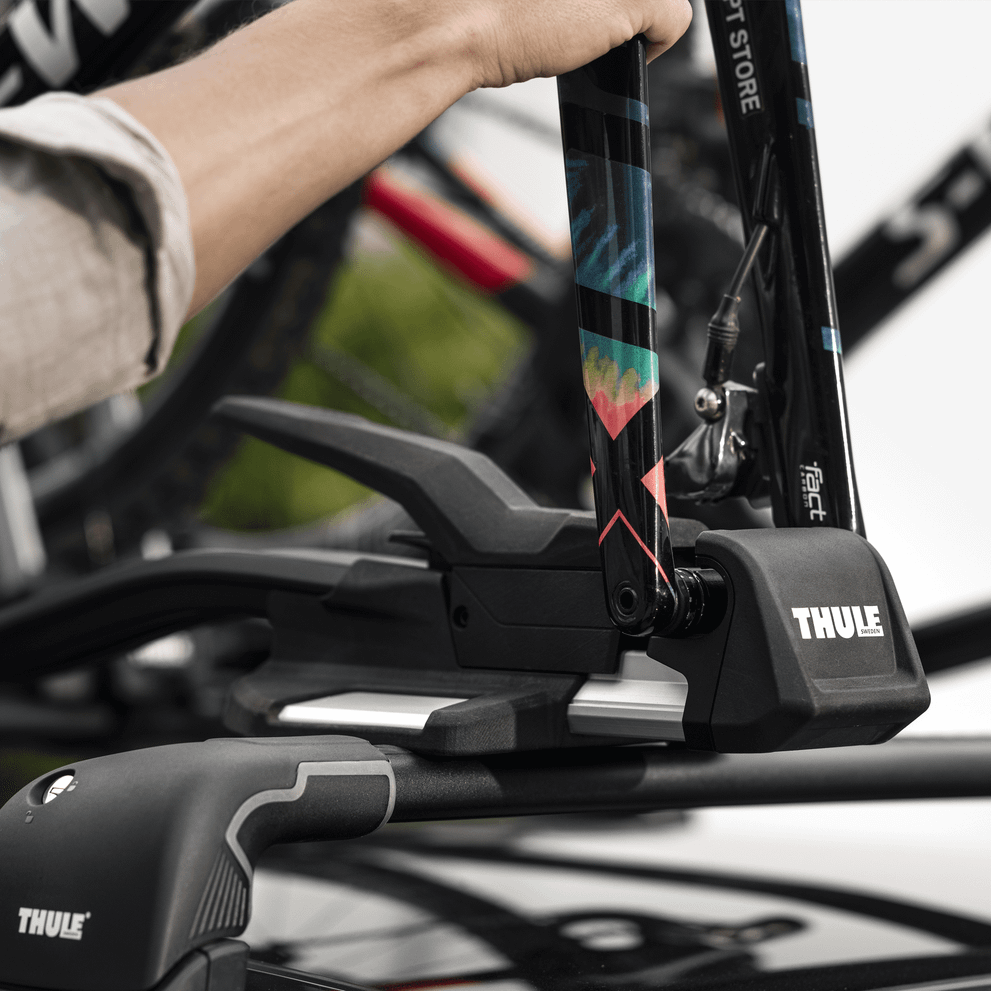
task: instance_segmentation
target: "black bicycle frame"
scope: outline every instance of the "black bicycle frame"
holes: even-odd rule
[[[825,225],[799,0],[706,0],[743,223],[750,246],[767,363],[758,367],[758,448],[778,526],[829,526],[864,533],[854,471],[844,392],[839,327]],[[685,605],[684,575],[674,573],[668,528],[662,458],[655,329],[649,147],[643,39],[638,38],[558,80],[584,380],[587,395],[593,483],[606,598],[614,623],[629,634],[674,631]],[[731,347],[721,375],[711,381],[726,381]]]
[[[775,523],[779,526],[831,526],[864,533],[854,470],[843,383],[840,335],[827,240],[799,0],[707,0],[706,4],[743,223],[747,238],[759,223],[768,223],[771,232],[756,261],[754,279],[767,363],[756,373],[762,408],[760,429],[763,467],[769,477]]]

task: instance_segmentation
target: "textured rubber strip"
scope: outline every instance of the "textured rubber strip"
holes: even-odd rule
[[[234,814],[225,833],[226,842],[249,880],[252,876],[251,866],[237,838],[239,830],[248,816],[258,808],[267,804],[293,802],[303,795],[309,777],[382,775],[389,779],[389,800],[385,814],[378,828],[390,821],[395,806],[396,786],[392,767],[388,760],[384,760],[302,762],[298,765],[296,782],[292,788],[267,790],[256,794],[245,801]]]

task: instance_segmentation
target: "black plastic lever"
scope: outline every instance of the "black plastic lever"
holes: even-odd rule
[[[127,650],[150,640],[204,622],[247,616],[267,616],[270,593],[279,592],[325,595],[334,589],[359,555],[343,552],[306,550],[267,551],[187,551],[162,560],[121,564],[62,586],[54,587],[0,610],[0,641],[4,646],[0,675],[8,680],[33,676]]]
[[[280,448],[342,472],[401,504],[426,534],[436,552],[450,564],[500,564],[598,568],[597,536],[593,515],[540,507],[486,456],[459,445],[376,424],[354,415],[267,398],[227,397],[214,406],[214,416]]]
[[[64,991],[146,991],[197,948],[243,931],[248,919],[253,863],[264,849],[279,842],[357,838],[373,831],[391,817],[396,788],[390,762],[373,745],[353,738],[320,736],[278,739],[224,739],[135,751],[79,762],[44,776],[19,792],[0,811],[0,863],[4,864],[0,898],[0,983]]]

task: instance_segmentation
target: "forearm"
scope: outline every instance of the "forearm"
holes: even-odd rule
[[[158,74],[116,86],[102,92],[150,129],[167,149],[179,171],[188,197],[197,274],[191,313],[198,311],[288,227],[390,154],[473,86],[470,60],[457,48],[461,34],[452,20],[418,17],[416,3],[375,4],[378,16],[370,24],[366,5],[348,0],[298,0],[229,37],[198,58]]]
[[[480,86],[501,86],[537,76],[553,76],[588,62],[639,33],[647,35],[652,57],[675,42],[692,18],[689,0],[296,0],[233,35],[194,60],[154,75],[102,91],[148,128],[167,149],[179,172],[188,198],[197,273],[191,313],[201,308],[274,240],[314,208],[391,154],[467,91]]]
[[[0,352],[4,372],[0,424],[5,440],[146,380],[163,367],[186,309],[195,313],[293,224],[400,147],[466,91],[568,72],[642,32],[654,55],[673,44],[691,21],[689,0],[295,0],[183,65],[100,92],[115,104],[60,93],[0,113],[0,250],[9,262],[0,268]]]

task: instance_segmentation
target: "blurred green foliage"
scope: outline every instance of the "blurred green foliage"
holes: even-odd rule
[[[311,334],[311,354],[293,366],[279,393],[287,399],[356,413],[380,422],[406,426],[362,398],[337,375],[326,372],[320,349],[344,352],[381,381],[414,411],[456,435],[521,357],[528,344],[528,331],[498,305],[445,273],[410,244],[388,241],[375,227],[370,246],[359,247],[341,269]],[[201,510],[203,521],[229,529],[252,530],[299,526],[337,513],[368,496],[369,491],[344,476],[249,438],[212,484]]]

